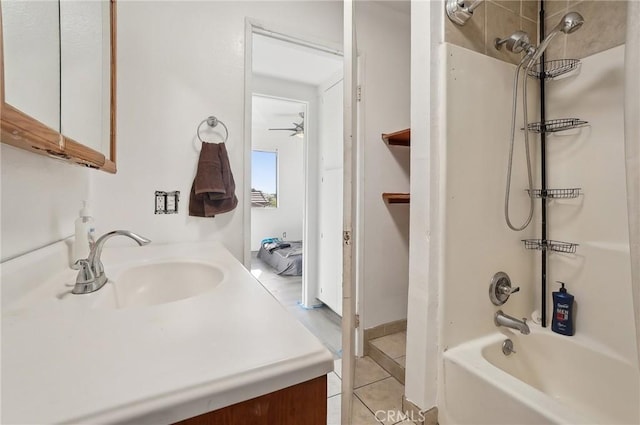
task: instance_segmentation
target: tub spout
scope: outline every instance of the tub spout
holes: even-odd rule
[[[530,330],[526,322],[526,317],[520,320],[506,314],[501,310],[496,312],[494,319],[494,323],[498,326],[504,326],[513,329],[519,330],[522,334],[526,335],[530,333]]]

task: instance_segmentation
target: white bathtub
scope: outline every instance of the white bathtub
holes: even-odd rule
[[[530,335],[508,332],[492,334],[460,345],[444,353],[444,398],[439,404],[439,423],[443,425],[454,424],[503,424],[507,425],[526,424],[536,425],[543,424],[640,424],[640,373],[638,368],[578,337],[565,337],[533,324]],[[502,353],[502,343],[508,336],[513,342],[516,353],[506,356]]]

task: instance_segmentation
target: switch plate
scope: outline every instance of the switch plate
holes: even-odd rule
[[[173,192],[168,192],[166,196],[165,209],[165,213],[168,214],[176,214],[178,211],[179,191],[175,191]]]
[[[155,191],[155,214],[177,214],[178,212],[179,197],[180,193],[179,191],[166,192],[164,191]]]

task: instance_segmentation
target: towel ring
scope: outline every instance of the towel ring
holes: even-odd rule
[[[197,135],[199,140],[204,143],[214,143],[212,142],[207,142],[202,138],[200,134],[200,130],[201,126],[206,122],[209,127],[213,128],[220,124],[222,125],[224,129],[226,134],[223,143],[227,141],[229,134],[228,130],[225,124],[214,116],[210,116],[202,121],[200,123],[197,128]]]

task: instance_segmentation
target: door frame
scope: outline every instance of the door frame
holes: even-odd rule
[[[295,33],[278,25],[268,24],[253,18],[245,18],[245,113],[244,130],[245,138],[244,149],[244,193],[249,193],[251,188],[252,102],[253,89],[252,64],[253,47],[252,38],[253,34],[260,34],[284,41],[338,55],[343,56],[342,46],[338,44]],[[316,239],[318,222],[315,209],[308,207],[315,202],[311,197],[314,192],[309,188],[316,185],[317,176],[311,174],[314,169],[309,166],[312,159],[308,141],[305,140],[304,150],[305,190],[305,196],[303,212],[303,238],[306,242],[303,247],[303,269],[314,271],[307,263],[309,258],[317,257],[317,243]],[[317,277],[312,273],[303,272],[302,293],[302,307],[307,308],[312,308],[321,304],[315,297],[318,286]],[[243,222],[244,234],[244,251],[243,260],[245,267],[250,268],[251,260],[251,206],[249,197],[245,197]]]
[[[310,47],[341,54],[344,59],[343,147],[344,152],[343,197],[343,232],[342,339],[341,419],[343,424],[350,423],[352,405],[355,368],[356,292],[356,248],[358,237],[354,238],[354,228],[358,223],[355,206],[358,205],[357,171],[358,159],[357,144],[358,136],[357,127],[358,123],[356,111],[357,103],[357,55],[354,20],[355,16],[355,0],[344,0],[343,30],[344,40],[343,45],[312,38],[305,35],[297,34],[277,25],[266,25],[261,21],[251,18],[245,18],[245,73],[244,164],[244,193],[250,193],[251,186],[252,86],[252,37],[254,33],[266,35]],[[251,212],[250,197],[245,196],[243,221],[244,235],[244,265],[250,268],[251,260],[250,242],[251,234]],[[305,224],[308,219],[307,201],[305,198]],[[305,171],[305,193],[310,193],[307,189],[308,181]],[[308,237],[306,224],[303,237]],[[309,159],[305,150],[305,162]]]
[[[357,254],[357,244],[360,232],[354,235],[354,229],[358,230],[357,208],[358,204],[358,156],[357,107],[358,103],[357,94],[358,86],[357,63],[357,50],[355,20],[355,0],[344,0],[343,5],[344,69],[343,141],[344,151],[343,203],[343,304],[342,327],[342,349],[341,424],[350,424],[353,400],[353,394],[355,374],[355,332],[358,324],[356,320]]]

